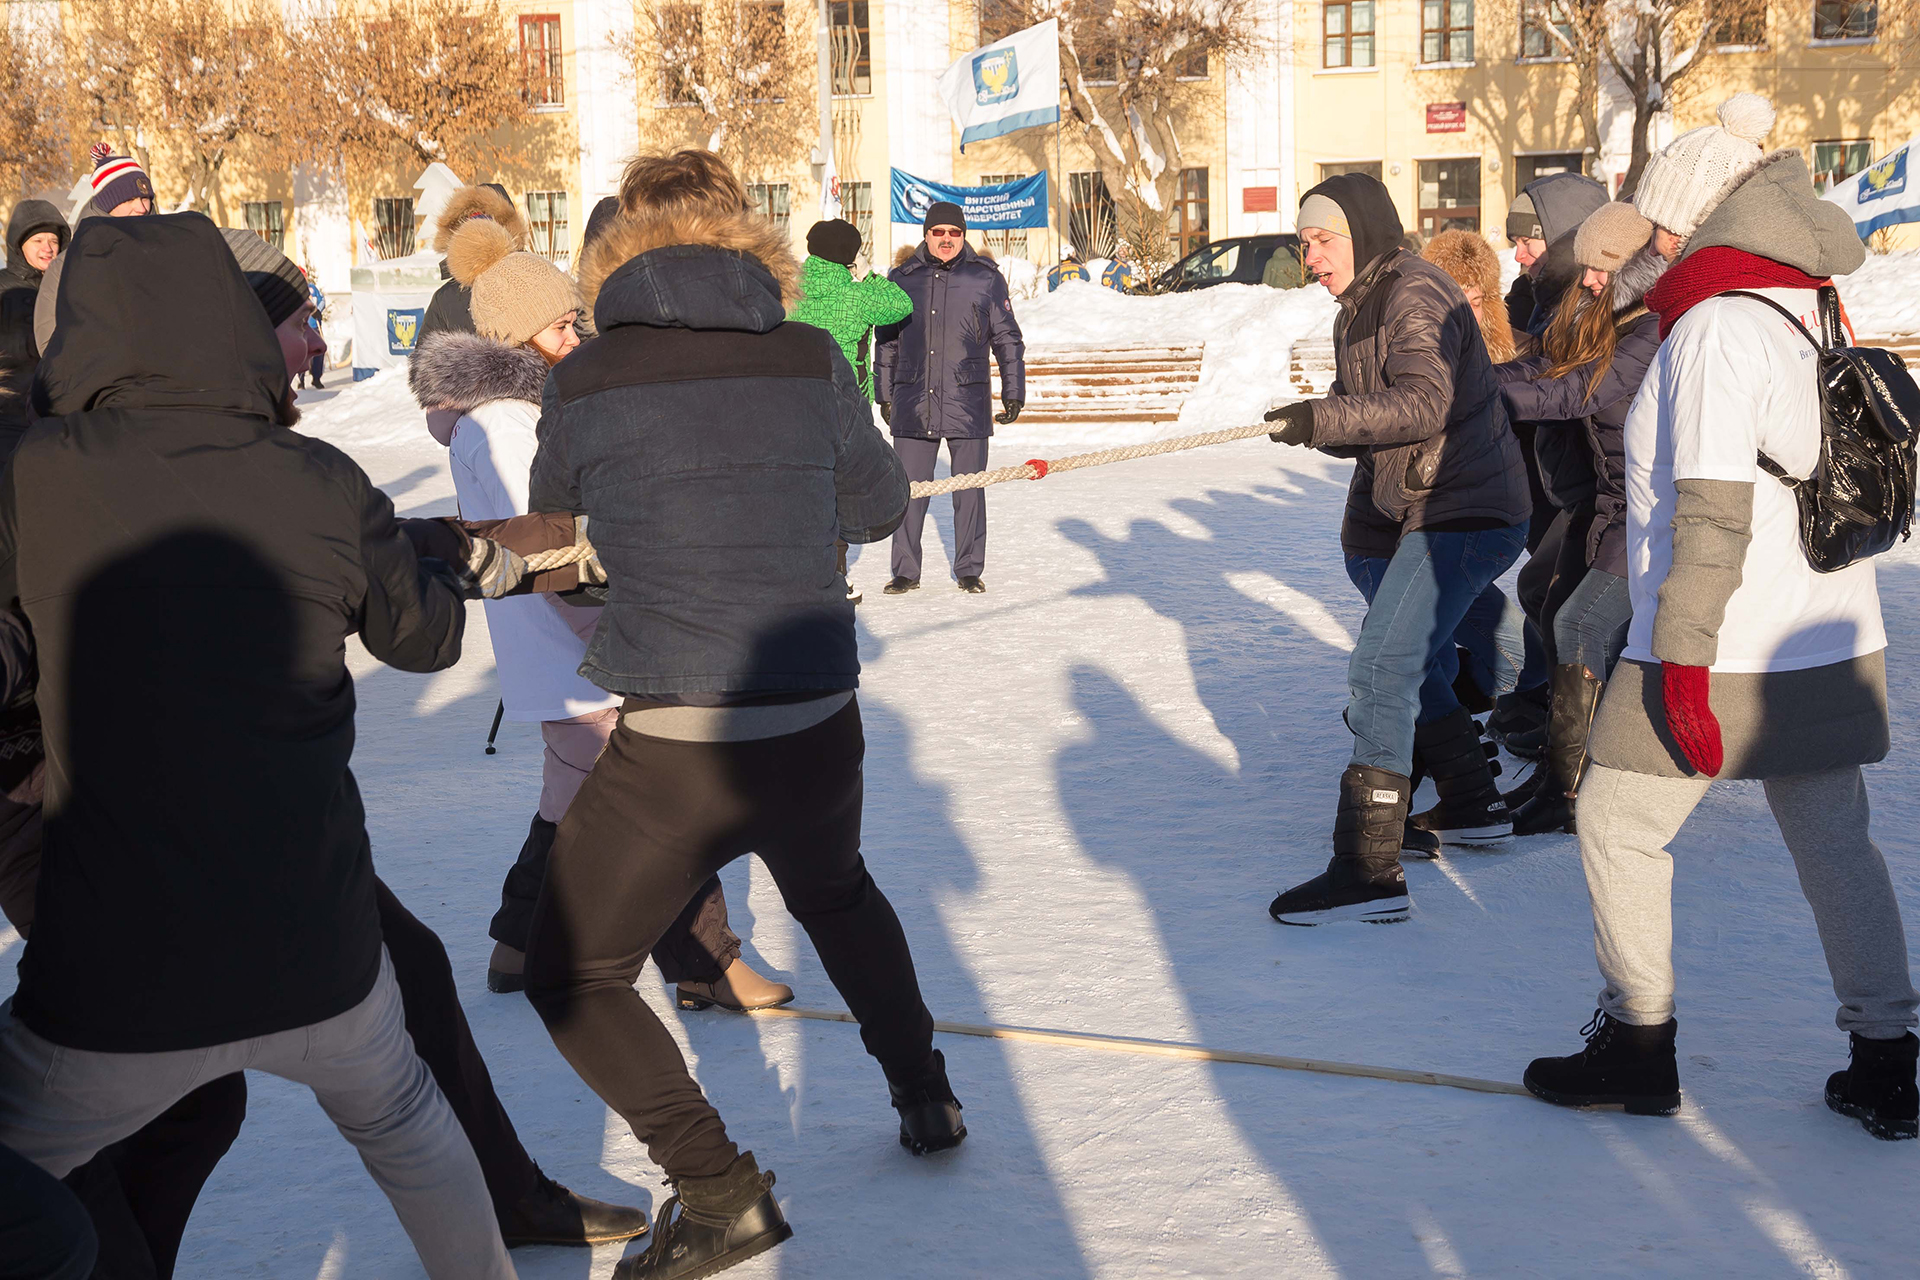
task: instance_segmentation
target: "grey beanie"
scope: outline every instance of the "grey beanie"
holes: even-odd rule
[[[311,300],[306,276],[292,261],[257,233],[247,229],[226,227],[219,229],[251,288],[266,310],[270,324],[276,328]]]

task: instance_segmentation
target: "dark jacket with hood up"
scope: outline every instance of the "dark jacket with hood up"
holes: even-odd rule
[[[887,277],[902,288],[912,301],[912,314],[902,322],[880,328],[876,333],[875,400],[892,405],[890,427],[893,436],[925,439],[990,437],[994,432],[989,353],[998,364],[1004,401],[1024,401],[1024,341],[1012,309],[1007,283],[998,269],[967,244],[950,263],[939,263],[923,244]]]
[[[1560,173],[1537,179],[1522,189],[1532,202],[1548,248],[1544,257],[1526,274],[1532,307],[1519,326],[1537,340],[1543,335],[1568,288],[1578,288],[1581,271],[1574,255],[1578,227],[1609,200],[1604,185],[1580,174]],[[1595,499],[1596,479],[1589,452],[1582,444],[1580,414],[1562,421],[1515,415],[1519,430],[1530,439],[1542,487],[1555,508],[1567,510]]]
[[[20,288],[38,292],[44,271],[27,264],[21,248],[27,239],[44,231],[57,234],[60,250],[64,252],[70,237],[68,225],[55,206],[43,200],[25,199],[15,205],[9,218],[6,236],[6,267],[0,270],[0,294]]]
[[[1390,558],[1403,531],[1438,526],[1497,527],[1525,523],[1531,507],[1519,445],[1510,430],[1479,326],[1459,285],[1442,270],[1400,247],[1403,231],[1390,197],[1378,180],[1362,175],[1337,175],[1311,190],[1339,203],[1353,231],[1356,278],[1341,296],[1333,328],[1337,376],[1328,396],[1313,405],[1312,444],[1338,456],[1357,458],[1341,537],[1348,554]]]
[[[37,645],[47,767],[44,847],[35,926],[22,958],[14,1012],[31,1030],[60,1045],[107,1052],[179,1051],[291,1029],[339,1014],[365,998],[378,973],[381,939],[363,808],[348,764],[354,743],[354,686],[346,665],[346,638],[356,632],[373,656],[412,672],[442,669],[458,659],[465,609],[451,588],[424,572],[385,495],[339,450],[280,425],[289,380],[278,341],[218,229],[200,213],[85,221],[65,257],[56,331],[33,388],[43,419],[28,432],[0,486],[0,600],[25,612]]]
[[[1546,423],[1536,441],[1544,446],[1548,434],[1572,435],[1578,429],[1594,476],[1596,517],[1589,530],[1586,556],[1588,565],[1620,577],[1626,577],[1624,422],[1660,344],[1657,316],[1648,311],[1642,299],[1664,272],[1667,262],[1649,246],[1623,266],[1615,279],[1615,352],[1607,370],[1593,386],[1591,366],[1582,366],[1557,377],[1543,376],[1553,362],[1541,354],[1496,367],[1508,409],[1514,419]]]
[[[608,581],[602,618],[579,671],[604,689],[657,702],[708,705],[855,688],[859,670],[851,606],[838,565],[837,539],[867,543],[892,532],[909,498],[905,474],[835,340],[820,328],[786,321],[788,303],[797,296],[798,266],[775,224],[746,214],[640,212],[621,215],[583,254],[580,281],[600,334],[555,367],[545,385],[530,492],[531,511],[585,514]]]

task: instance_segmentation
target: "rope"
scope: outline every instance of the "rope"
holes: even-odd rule
[[[1020,1027],[934,1022],[935,1032],[1178,1059],[1253,1065],[1286,1070],[1409,1083],[1499,1095],[1530,1096],[1522,1086],[1507,1082],[1433,1072],[1233,1050],[1220,1050],[1194,1045],[1136,1038]],[[857,1022],[850,1013],[788,1006],[753,1010],[754,1017],[775,1017],[846,1023]]]
[[[1064,457],[1056,460],[1031,459],[1021,465],[915,483],[910,486],[910,498],[917,499],[1019,480],[1038,480],[1052,474],[1203,447],[1270,434],[1276,427],[1264,422],[1260,425],[1236,427]],[[561,568],[587,559],[593,553],[590,544],[581,543],[524,556],[527,573]]]

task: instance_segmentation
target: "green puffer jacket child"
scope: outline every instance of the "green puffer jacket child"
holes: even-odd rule
[[[789,319],[826,330],[836,341],[857,375],[860,389],[870,402],[874,396],[870,355],[862,349],[874,328],[904,320],[912,311],[912,303],[906,291],[877,271],[856,282],[850,271],[863,242],[858,229],[842,219],[817,222],[807,235],[808,255],[801,268],[802,300],[790,311]]]

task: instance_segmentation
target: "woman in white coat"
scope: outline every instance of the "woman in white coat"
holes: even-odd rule
[[[471,522],[525,515],[542,391],[550,368],[579,345],[580,298],[572,279],[537,254],[514,251],[512,236],[495,222],[475,218],[455,230],[448,247],[448,269],[470,291],[476,331],[429,334],[410,362],[410,386],[423,408],[457,414],[447,441],[461,516]],[[487,601],[485,606],[506,720],[540,723],[545,746],[541,797],[526,840],[502,888],[502,903],[488,930],[496,945],[489,963],[488,986],[497,993],[522,990],[525,947],[555,830],[617,724],[619,700],[577,674],[602,610],[588,597],[572,603],[547,594]],[[683,1008],[760,1008],[789,1002],[792,988],[765,980],[740,959],[740,941],[730,929],[721,884],[711,879],[652,953]]]

